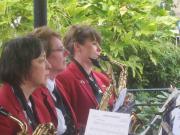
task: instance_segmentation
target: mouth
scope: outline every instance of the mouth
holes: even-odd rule
[[[97,55],[90,57],[90,59],[97,59],[101,56],[97,54]]]

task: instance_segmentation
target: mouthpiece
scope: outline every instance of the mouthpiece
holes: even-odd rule
[[[99,58],[104,61],[110,61],[109,57],[104,55],[100,55]]]
[[[100,63],[99,63],[98,59],[89,58],[93,64],[95,66],[101,69]]]

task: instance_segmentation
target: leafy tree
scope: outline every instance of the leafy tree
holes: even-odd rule
[[[177,64],[179,57],[175,57],[180,49],[173,46],[174,35],[171,31],[175,26],[176,18],[169,15],[170,11],[169,10],[172,4],[172,0],[166,1],[166,8],[161,8],[161,0],[123,0],[119,1],[115,0],[101,0],[103,1],[95,0],[73,0],[65,1],[61,0],[54,2],[54,0],[50,0],[49,3],[49,10],[50,12],[49,17],[49,21],[52,26],[58,29],[64,33],[69,26],[75,24],[87,24],[91,25],[95,27],[101,32],[103,39],[103,49],[104,53],[112,57],[112,58],[125,64],[129,67],[129,73],[128,86],[129,88],[148,87],[167,87],[171,82],[178,86],[179,78],[179,64]],[[172,57],[171,56],[176,58],[172,58],[174,62],[172,63],[165,62]],[[167,56],[170,52],[172,54]],[[165,72],[168,70],[168,73]]]
[[[173,12],[171,10],[172,5],[172,0],[98,0],[48,0],[48,25],[63,34],[64,34],[70,25],[77,24],[86,24],[91,25],[97,29],[101,33],[103,40],[102,46],[103,50],[103,53],[109,56],[113,59],[127,65],[128,69],[128,88],[142,88],[163,87],[167,87],[171,84],[173,84],[180,88],[180,56],[179,54],[180,50],[179,46],[174,46],[175,35],[171,30],[175,28],[177,19],[173,16]],[[32,0],[0,0],[0,45],[10,38],[25,34],[33,29],[33,5]],[[140,108],[140,110],[145,112],[143,116],[142,116],[146,122],[148,121],[152,112],[157,111],[157,107],[150,108],[148,107]],[[158,94],[148,94],[146,93],[141,95],[137,95],[137,102],[141,102],[150,100],[149,97],[154,97]],[[114,68],[117,70],[118,74],[118,68]]]
[[[6,40],[10,38],[15,37],[21,34],[23,34],[30,30],[32,30],[33,26],[33,4],[31,0],[1,0],[0,3],[0,28],[1,32],[0,35],[1,43]]]
[[[120,0],[122,1],[112,0],[70,0],[66,1],[62,0],[48,0],[48,25],[51,27],[64,34],[69,26],[75,24],[88,24],[98,29],[102,35],[103,39],[103,53],[108,55],[118,61],[125,64],[129,67],[128,86],[130,88],[155,87],[167,87],[172,83],[178,86],[180,78],[180,72],[179,63],[180,59],[178,54],[179,50],[179,47],[174,47],[174,38],[175,34],[170,31],[175,28],[176,22],[176,18],[169,15],[171,12],[172,0],[162,1],[166,3],[164,8],[161,0]],[[30,31],[33,29],[33,4],[31,0],[2,0],[0,3],[0,31],[1,29],[0,38],[0,45],[7,39],[21,35]]]

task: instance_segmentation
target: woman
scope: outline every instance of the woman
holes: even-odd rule
[[[6,43],[3,49],[0,59],[0,81],[3,83],[0,89],[0,106],[2,107],[10,113],[21,121],[27,124],[28,128],[28,134],[32,134],[35,129],[39,123],[46,123],[51,121],[51,117],[41,102],[37,101],[30,96],[36,88],[42,85],[45,85],[49,74],[49,70],[50,66],[46,59],[46,55],[42,45],[38,39],[31,37],[20,37],[22,38],[17,38],[10,41]],[[21,131],[21,130],[17,123],[10,119],[4,116],[0,115],[0,128],[1,134],[6,135],[12,135],[16,134]]]
[[[43,43],[44,48],[46,48],[46,54],[47,60],[51,65],[50,71],[49,78],[47,82],[47,88],[43,87],[39,88],[33,95],[39,98],[41,97],[48,109],[50,111],[55,109],[56,111],[55,116],[56,114],[58,119],[57,134],[60,135],[76,135],[76,128],[77,122],[76,117],[74,111],[71,106],[68,95],[66,95],[66,92],[60,83],[55,81],[55,78],[59,72],[63,71],[66,67],[66,63],[65,63],[67,55],[67,52],[63,46],[62,41],[60,35],[56,32],[45,26],[35,29],[31,34],[34,36],[39,38]],[[48,102],[53,99],[54,107],[53,105],[49,105]],[[51,109],[48,108],[53,108]]]
[[[99,72],[93,71],[93,64],[91,60],[92,59],[97,59],[99,56],[101,52],[101,46],[100,48],[101,39],[100,35],[92,28],[88,26],[82,26],[76,25],[71,27],[69,31],[66,35],[64,39],[64,45],[70,53],[72,57],[72,61],[71,62],[67,67],[67,69],[63,71],[57,76],[57,80],[59,80],[63,85],[68,95],[69,95],[71,104],[74,110],[77,117],[78,126],[79,130],[84,129],[86,125],[87,120],[90,107],[91,108],[98,108],[98,106],[101,100],[102,96],[102,94],[106,89],[109,84],[109,79],[103,74]]]

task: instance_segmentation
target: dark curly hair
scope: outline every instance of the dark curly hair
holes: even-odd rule
[[[21,37],[14,39],[11,40],[7,42],[3,45],[3,48],[0,59],[0,81],[2,82],[6,82],[12,85],[18,85],[22,84],[23,79],[25,79],[29,74],[30,69],[32,60],[40,56],[44,51],[44,49],[42,45],[40,40],[34,37],[28,36],[26,37]]]

